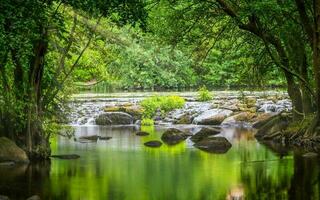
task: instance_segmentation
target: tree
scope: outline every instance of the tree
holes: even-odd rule
[[[0,43],[3,47],[0,52],[0,73],[2,81],[0,87],[1,92],[0,97],[0,122],[1,134],[14,140],[20,146],[26,150],[30,158],[47,158],[50,154],[49,139],[50,135],[44,131],[44,127],[46,120],[54,118],[59,107],[59,93],[63,88],[87,47],[89,46],[94,35],[92,30],[89,30],[90,37],[79,52],[76,60],[72,63],[65,63],[65,59],[69,54],[73,39],[73,28],[70,30],[69,35],[62,47],[58,66],[49,62],[56,61],[54,56],[48,56],[52,50],[54,34],[56,34],[63,39],[66,37],[66,28],[61,16],[60,11],[66,4],[81,12],[86,12],[97,18],[95,25],[92,27],[94,31],[99,24],[101,17],[106,16],[113,16],[118,24],[122,25],[128,22],[133,24],[139,22],[143,28],[145,15],[144,6],[143,1],[56,1],[50,0],[46,1],[32,0],[26,1],[2,1],[0,5],[1,12],[0,17],[1,22],[0,31]],[[77,23],[77,19],[75,15],[73,26],[75,27]]]

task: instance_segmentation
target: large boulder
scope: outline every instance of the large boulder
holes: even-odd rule
[[[226,118],[230,116],[233,112],[234,111],[223,109],[211,109],[204,112],[198,116],[194,118],[193,122],[194,124],[209,125],[220,125],[223,121]]]
[[[141,119],[143,112],[143,108],[139,105],[135,105],[130,104],[126,105],[122,105],[108,106],[104,108],[104,111],[107,112],[124,112],[129,114],[136,120]]]
[[[267,139],[272,139],[273,136],[278,136],[279,134],[277,133],[280,133],[288,127],[289,121],[290,120],[288,116],[283,115],[279,115],[277,116],[272,118],[266,123],[260,127],[255,135],[256,138],[260,139],[269,138]]]
[[[99,115],[95,120],[96,124],[99,125],[125,125],[132,124],[134,120],[132,116],[126,113],[122,112],[109,112]]]
[[[0,162],[6,162],[11,161],[17,163],[28,163],[29,161],[28,157],[25,151],[20,148],[11,140],[5,137],[0,137]]]
[[[252,124],[252,127],[257,129],[261,127],[268,122],[273,118],[277,116],[279,114],[273,113],[263,113],[259,115],[258,115],[250,120]]]
[[[178,143],[186,139],[190,135],[178,129],[172,128],[170,128],[163,133],[161,137],[162,141],[166,143],[166,144],[173,145]]]
[[[224,120],[221,125],[226,126],[230,126],[248,123],[254,116],[255,118],[255,114],[254,114],[250,112],[243,112],[239,113],[235,115],[229,117]]]
[[[190,138],[193,142],[198,142],[210,136],[216,135],[220,133],[220,129],[215,128],[211,128],[206,127],[202,128],[195,134]]]
[[[209,137],[207,138],[202,140],[194,144],[195,147],[201,150],[212,153],[226,153],[232,146],[231,144],[226,138],[222,137]]]

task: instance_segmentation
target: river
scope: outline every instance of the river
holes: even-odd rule
[[[142,127],[141,130],[149,132],[149,136],[139,137],[134,134],[140,127],[135,125],[123,126],[99,126],[88,123],[80,125],[74,124],[76,138],[89,135],[109,136],[113,139],[84,143],[60,136],[53,137],[51,141],[52,154],[79,154],[81,158],[74,160],[51,159],[51,162],[37,163],[12,167],[4,166],[0,167],[0,194],[8,196],[12,199],[24,199],[35,194],[39,195],[43,199],[93,200],[98,199],[120,199],[137,200],[162,199],[175,200],[236,199],[320,199],[320,162],[318,158],[310,157],[304,157],[284,148],[271,148],[257,142],[254,137],[255,130],[251,128],[231,127],[222,128],[220,135],[226,137],[232,144],[232,148],[225,154],[212,154],[196,149],[190,140],[171,146],[163,145],[159,148],[150,148],[143,146],[144,142],[155,139],[159,140],[163,131],[169,127],[174,127],[186,130],[194,133],[202,127],[198,125],[180,125],[162,124],[151,127]],[[111,102],[107,98],[113,98],[112,101],[119,101],[119,99],[105,96],[103,102]],[[126,97],[131,99],[136,100],[136,98]]]

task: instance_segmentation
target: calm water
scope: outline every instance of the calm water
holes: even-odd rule
[[[112,136],[111,140],[92,143],[81,143],[61,137],[52,139],[53,154],[78,154],[82,157],[77,160],[66,160],[52,159],[50,163],[33,164],[29,166],[5,167],[0,167],[0,194],[9,196],[13,199],[24,199],[29,196],[37,194],[43,199],[66,199],[71,200],[120,199],[141,200],[157,199],[161,200],[226,199],[274,199],[319,199],[320,183],[320,164],[319,160],[294,156],[284,150],[277,153],[256,142],[253,135],[253,131],[242,129],[223,129],[222,133],[234,146],[225,154],[211,154],[192,148],[192,142],[188,140],[175,146],[170,147],[165,145],[155,149],[144,147],[143,143],[151,139],[159,139],[165,127],[147,128],[142,128],[152,133],[148,137],[139,137],[134,135],[135,127],[117,127],[77,126],[76,131],[76,136],[96,134],[103,136]],[[200,127],[180,127],[195,132]]]

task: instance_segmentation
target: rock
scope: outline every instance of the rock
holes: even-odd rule
[[[255,137],[259,139],[264,138],[273,139],[267,136],[269,136],[273,135],[277,136],[280,135],[275,133],[281,132],[288,127],[289,119],[290,118],[279,115],[277,116],[272,118],[258,129],[257,134],[256,132]]]
[[[126,113],[122,112],[111,112],[107,113],[104,113],[98,116],[95,121],[97,125],[126,125],[134,123],[132,122],[134,121],[132,116]]]
[[[90,136],[83,136],[78,138],[81,140],[87,140],[96,141],[101,137],[96,135],[92,135]]]
[[[10,200],[8,196],[0,195],[0,200]]]
[[[150,134],[148,132],[140,131],[135,134],[138,136],[147,136]]]
[[[201,140],[201,141],[194,144],[195,147],[201,150],[212,153],[225,153],[232,147],[231,143],[225,138],[223,137],[208,137],[208,138]]]
[[[144,145],[148,147],[159,147],[163,144],[161,142],[156,140],[152,140],[152,141],[145,142]]]
[[[141,106],[135,105],[134,106],[130,106],[124,107],[121,108],[120,111],[125,112],[131,115],[136,120],[141,119],[142,117],[143,112],[143,108]]]
[[[12,141],[9,139],[5,137],[0,137],[0,162],[6,162],[11,161],[17,163],[28,163],[29,161],[28,157],[25,151],[24,151],[19,147]]]
[[[38,195],[34,195],[30,197],[26,200],[40,200],[40,197]]]
[[[252,126],[253,128],[257,128],[257,129],[261,127],[265,124],[272,119],[272,118],[277,116],[277,114],[273,113],[264,113],[262,114],[261,114],[255,117],[251,120],[250,121],[252,122]]]
[[[187,139],[188,136],[189,135],[178,129],[172,128],[171,128],[167,130],[162,134],[161,139],[164,142],[170,145],[173,145],[178,143],[186,139]]]
[[[194,118],[193,122],[194,124],[209,125],[220,125],[224,119],[231,115],[233,112],[234,111],[223,109],[211,109],[209,110],[208,110],[198,116]]]
[[[193,117],[188,114],[183,114],[183,115],[173,123],[178,124],[191,124],[193,119]]]
[[[245,100],[246,104],[248,108],[255,107],[256,105],[256,98],[252,97],[246,97]]]
[[[234,104],[228,105],[230,104],[225,104],[227,105],[223,105],[219,108],[221,109],[225,109],[230,110],[235,112],[240,110],[238,106]]]
[[[220,129],[210,128],[205,127],[203,128],[190,138],[193,142],[198,142],[210,136],[216,135],[220,133]]]
[[[99,140],[109,140],[113,138],[109,136],[102,137],[104,136],[99,136]]]
[[[221,125],[226,126],[230,126],[234,125],[241,124],[248,122],[255,116],[255,114],[248,112],[242,112],[240,113],[239,113],[235,115],[229,117],[224,120],[221,124]]]
[[[309,152],[302,155],[302,156],[307,158],[316,157],[318,156],[318,154],[314,152]]]
[[[80,156],[76,154],[67,154],[63,155],[51,155],[50,157],[54,158],[63,159],[68,159],[66,160],[72,159],[76,159],[80,158]]]

